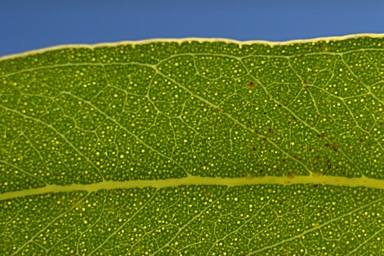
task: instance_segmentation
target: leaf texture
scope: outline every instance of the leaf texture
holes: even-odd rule
[[[384,140],[383,115],[384,93],[384,38],[380,35],[355,35],[341,38],[329,38],[281,43],[255,42],[243,43],[227,40],[190,39],[182,40],[158,40],[89,46],[63,46],[0,59],[0,255],[382,255],[384,251],[383,238]]]

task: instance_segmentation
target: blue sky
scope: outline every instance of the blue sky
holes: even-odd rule
[[[226,38],[241,40],[258,40],[281,41],[329,36],[336,36],[357,33],[384,33],[384,1],[376,0],[371,1],[343,0],[297,0],[285,1],[272,0],[252,1],[240,0],[234,1],[220,0],[194,0],[190,1],[176,0],[155,1],[137,0],[132,1],[112,0],[107,1],[73,0],[58,1],[52,0],[0,0],[0,56],[28,51],[56,45],[85,43],[89,44],[127,40],[136,40],[154,38],[215,37]]]

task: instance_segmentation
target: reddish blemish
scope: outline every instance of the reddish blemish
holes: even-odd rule
[[[249,82],[248,86],[250,87],[254,87],[254,83],[253,82]]]

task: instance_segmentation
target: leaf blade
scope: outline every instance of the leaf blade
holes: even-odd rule
[[[0,60],[0,111],[1,137],[0,165],[1,240],[3,254],[145,254],[247,254],[353,254],[376,253],[384,249],[381,240],[383,227],[381,222],[383,181],[382,112],[381,82],[383,75],[382,36],[363,35],[339,39],[323,39],[274,45],[263,42],[243,44],[237,42],[192,40],[172,42],[157,41],[95,47],[66,47]]]

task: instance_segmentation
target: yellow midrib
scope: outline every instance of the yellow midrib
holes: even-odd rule
[[[175,187],[185,185],[209,185],[230,186],[263,185],[283,185],[306,184],[329,185],[351,187],[363,187],[375,189],[380,189],[384,190],[384,180],[373,179],[365,177],[355,178],[351,178],[313,174],[314,175],[302,176],[290,176],[278,177],[274,176],[256,177],[251,176],[240,178],[227,178],[211,177],[189,176],[184,178],[157,180],[136,180],[119,182],[121,181],[106,181],[98,183],[88,184],[84,185],[80,184],[75,184],[63,186],[59,185],[48,185],[44,187],[4,193],[0,195],[0,201],[15,198],[48,193],[54,193],[80,191],[94,192],[100,190],[122,189],[137,188],[153,187],[158,189],[168,187]]]

